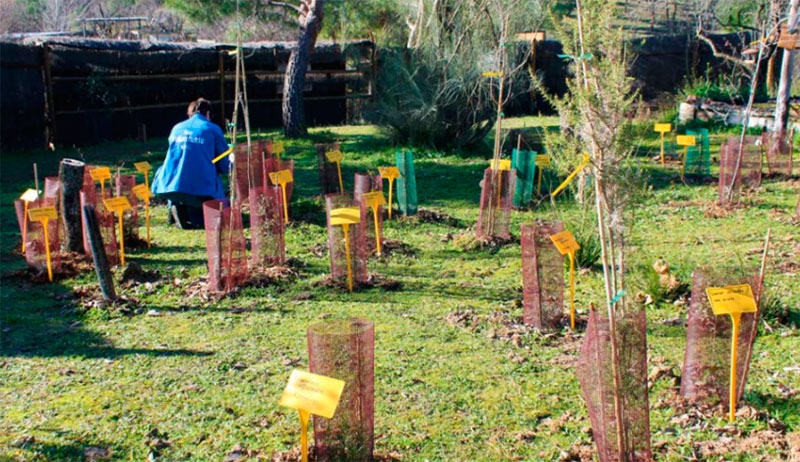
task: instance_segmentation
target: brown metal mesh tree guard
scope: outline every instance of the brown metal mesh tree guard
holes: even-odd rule
[[[127,197],[132,207],[123,213],[123,227],[124,237],[126,241],[131,237],[138,238],[138,228],[139,224],[138,219],[138,201],[133,189],[136,184],[136,179],[135,175],[116,175],[116,196],[121,197]]]
[[[564,258],[559,252],[549,237],[564,230],[563,223],[559,222],[542,223],[521,225],[521,236],[523,295],[523,323],[542,330],[559,329],[564,315],[563,311],[564,297]]]
[[[618,389],[615,385],[609,319],[597,310],[591,310],[577,366],[577,373],[592,425],[592,432],[601,462],[614,461],[651,461],[647,369],[646,321],[644,309],[634,309],[631,313],[624,315],[617,311],[616,326],[619,362],[618,366],[621,378]],[[615,396],[620,399],[621,420],[617,418]],[[618,434],[618,425],[623,430]]]
[[[249,151],[247,143],[236,145],[235,154],[236,184],[236,188],[237,197],[243,200],[249,196],[249,189],[260,187],[264,185],[263,158],[261,153],[260,144],[253,145]]]
[[[345,381],[345,385],[334,418],[327,419],[314,416],[315,453],[318,461],[372,461],[374,448],[374,324],[369,321],[354,318],[325,321],[310,326],[307,331],[310,372]]]
[[[680,392],[682,397],[711,404],[720,403],[729,407],[731,338],[732,324],[729,315],[715,316],[710,306],[706,292],[707,287],[721,287],[746,283],[750,284],[757,298],[758,289],[756,271],[746,272],[740,269],[721,267],[696,269],[693,275],[691,297],[687,316],[686,345]],[[737,350],[737,375],[736,392],[737,400],[741,398],[744,389],[749,368],[751,354],[757,331],[758,313],[742,313],[740,322]]]
[[[729,137],[727,141],[722,144],[720,152],[720,168],[718,190],[718,202],[723,205],[732,202],[738,202],[742,185],[755,188],[761,184],[761,171],[762,153],[761,146],[756,145],[756,137],[746,135],[743,145],[741,159],[739,159],[740,143],[740,137]]]
[[[346,250],[342,226],[331,226],[331,211],[338,208],[349,207],[355,207],[360,209],[360,220],[358,224],[349,226],[349,244],[351,255],[352,272],[354,283],[365,283],[367,279],[367,260],[366,231],[367,217],[364,210],[358,202],[349,197],[338,194],[329,194],[325,196],[328,236],[328,244],[331,272],[331,279],[347,284],[347,269]]]
[[[761,140],[765,151],[768,170],[769,174],[778,174],[790,176],[793,170],[793,151],[792,134],[785,131],[781,131],[776,134],[769,132],[763,132]]]
[[[85,186],[80,192],[80,205],[82,210],[85,205],[90,204],[94,206],[95,213],[100,231],[101,236],[106,253],[109,265],[116,265],[119,261],[119,255],[116,237],[118,222],[111,213],[107,213],[103,203],[97,203],[97,197],[100,195],[95,195],[93,187],[87,190]],[[87,230],[87,224],[82,212],[81,216],[83,233],[83,242],[84,252],[88,255],[92,255],[92,252]]]
[[[339,192],[339,186],[338,173],[336,165],[328,161],[325,154],[329,151],[336,150],[340,150],[340,144],[338,142],[330,144],[316,144],[317,154],[317,164],[319,175],[320,189],[323,194],[327,194]]]
[[[25,244],[25,258],[28,266],[39,271],[47,271],[47,259],[44,228],[43,223],[38,221],[31,221],[28,216],[24,216],[24,204],[22,200],[15,200],[15,209],[21,232],[26,227],[23,237]],[[51,267],[54,272],[60,268],[61,261],[60,256],[60,231],[59,220],[48,220],[47,231],[48,244],[51,254]],[[56,206],[57,202],[57,197],[43,197],[28,204],[28,210],[43,207]]]
[[[480,202],[480,207],[476,233],[479,238],[497,237],[503,239],[510,239],[510,215],[513,198],[516,173],[514,169],[508,170],[494,170],[488,167],[484,173]]]
[[[383,178],[379,175],[372,176],[365,173],[356,173],[354,177],[354,197],[361,205],[364,210],[361,214],[367,216],[366,231],[366,249],[368,256],[377,252],[377,245],[375,223],[375,217],[377,217],[377,238],[382,240],[383,218],[383,214],[384,206],[377,206],[376,215],[373,215],[373,211],[371,207],[362,201],[362,195],[366,193],[378,191],[382,193],[383,189]]]
[[[280,265],[285,262],[285,233],[282,199],[282,191],[280,187],[257,187],[249,189],[249,201],[251,236],[251,257],[253,265],[260,265],[269,266]]]
[[[213,292],[227,292],[238,286],[247,279],[247,266],[245,240],[243,231],[241,210],[235,206],[231,207],[227,200],[211,200],[203,203],[204,220],[209,274],[209,290]]]

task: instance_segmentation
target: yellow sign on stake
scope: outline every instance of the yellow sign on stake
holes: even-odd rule
[[[400,170],[396,167],[379,167],[379,173],[381,177],[387,179],[389,183],[388,202],[388,216],[391,220],[392,212],[392,200],[393,184],[395,179],[400,177]]]
[[[318,415],[329,419],[333,417],[339,402],[345,383],[344,381],[333,378],[298,370],[293,370],[279,402],[280,406],[286,407],[298,410],[301,423],[301,457],[303,462],[308,460],[307,450],[308,446],[307,433],[310,414]]]
[[[146,230],[147,236],[147,240],[148,248],[150,248],[150,216],[149,201],[152,196],[151,192],[146,184],[140,184],[133,187],[132,190],[137,197],[139,199],[143,201],[145,205]]]
[[[717,316],[726,314],[730,315],[732,324],[731,343],[731,363],[729,397],[729,421],[735,421],[737,370],[737,353],[740,321],[742,313],[752,313],[758,310],[751,286],[748,283],[717,288],[711,287],[705,289],[713,312]]]
[[[89,172],[91,177],[94,181],[99,181],[101,188],[101,198],[105,198],[105,188],[104,190],[105,181],[111,179],[111,173],[109,167],[99,167],[91,169]]]
[[[272,149],[273,155],[274,153],[278,161],[280,161],[280,157],[285,151],[284,145],[281,143],[273,143]]]
[[[281,186],[282,192],[282,197],[284,213],[285,223],[288,223],[288,204],[286,191],[286,187],[287,183],[293,182],[293,178],[292,173],[290,169],[285,169],[274,172],[269,172],[269,177],[273,184],[277,184]]]
[[[541,190],[542,168],[550,166],[550,156],[546,154],[540,154],[536,156],[535,162],[537,173],[537,195],[541,195]]]
[[[341,151],[337,150],[329,151],[325,154],[328,161],[337,165],[338,178],[339,182],[340,189],[340,193],[344,193],[343,187],[343,183],[341,169],[341,162],[343,159],[343,155]]]
[[[364,193],[362,196],[365,202],[371,209],[373,213],[375,234],[377,254],[381,255],[382,251],[378,218],[378,208],[382,205],[386,204],[386,201],[383,195],[382,191],[372,191],[374,192]]]
[[[511,159],[496,159],[498,160],[493,159],[491,163],[491,168],[494,170],[499,170],[503,171],[503,170],[507,171],[511,169]]]
[[[124,211],[131,208],[131,205],[126,196],[121,196],[102,200],[107,210],[118,214],[118,225],[120,249],[120,262],[123,267],[125,263],[124,244],[124,238],[123,215]]]
[[[360,222],[360,209],[357,207],[346,207],[331,210],[330,215],[330,224],[333,226],[342,226],[344,236],[346,259],[348,282],[348,288],[351,293],[353,290],[353,280],[349,238],[349,226]]]
[[[663,166],[665,162],[665,151],[664,147],[665,139],[664,141],[665,134],[671,132],[672,128],[671,123],[656,123],[654,126],[654,131],[660,133],[660,144],[661,150],[660,161]]]
[[[143,161],[134,163],[134,167],[135,167],[137,171],[141,172],[144,176],[145,184],[149,189],[149,172],[152,168],[149,162]]]
[[[550,236],[559,253],[563,255],[568,255],[570,266],[570,321],[571,329],[575,330],[575,310],[574,306],[575,292],[575,280],[574,276],[575,272],[574,265],[575,257],[575,253],[580,247],[571,232],[567,230],[565,230]]]
[[[681,167],[681,179],[683,180],[684,176],[685,166],[686,159],[688,155],[688,148],[692,146],[696,146],[697,141],[695,135],[678,135],[676,138],[676,143],[680,146],[684,146],[684,154]]]
[[[51,283],[53,279],[52,268],[52,261],[49,243],[49,232],[48,228],[49,220],[57,220],[57,213],[54,206],[50,206],[46,207],[40,207],[28,210],[28,218],[32,221],[37,221],[41,222],[43,229],[43,234],[45,246],[47,270],[48,270],[48,278]]]

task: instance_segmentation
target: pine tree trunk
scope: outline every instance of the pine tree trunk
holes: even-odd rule
[[[304,109],[303,89],[304,89],[309,57],[313,50],[322,23],[323,15],[324,0],[312,0],[308,3],[308,12],[300,17],[300,32],[296,48],[291,51],[284,78],[282,108],[284,133],[287,138],[296,138],[308,135]]]

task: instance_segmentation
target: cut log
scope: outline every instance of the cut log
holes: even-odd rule
[[[83,207],[83,215],[86,225],[86,231],[90,245],[93,261],[101,290],[105,300],[115,301],[117,297],[112,276],[101,233],[95,210],[93,204],[88,204]]]
[[[59,172],[59,177],[61,184],[60,208],[62,221],[65,227],[66,246],[66,250],[73,252],[81,252],[83,247],[81,214],[80,203],[80,191],[83,185],[84,177],[84,162],[66,158],[61,160]]]

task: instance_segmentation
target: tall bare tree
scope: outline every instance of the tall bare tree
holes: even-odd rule
[[[779,84],[776,101],[774,133],[778,134],[786,129],[788,122],[789,112],[788,108],[792,82],[793,50],[784,48],[783,52]],[[798,0],[791,0],[788,10],[786,20],[785,30],[791,33],[796,33],[798,29],[798,21],[800,17],[798,13]]]
[[[305,83],[309,57],[313,50],[323,22],[324,0],[301,0],[296,4],[278,1],[267,0],[266,5],[289,9],[296,12],[299,28],[297,44],[291,51],[284,77],[282,101],[282,111],[284,134],[291,139],[308,135],[304,108],[303,90]]]

